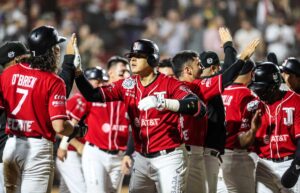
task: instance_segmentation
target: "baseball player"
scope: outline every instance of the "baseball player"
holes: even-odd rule
[[[155,192],[184,192],[184,178],[186,171],[185,149],[182,145],[182,136],[178,124],[179,113],[197,115],[202,107],[199,102],[197,97],[183,84],[176,79],[155,72],[155,68],[158,64],[159,60],[159,49],[155,43],[146,39],[141,39],[136,41],[132,44],[130,53],[125,55],[130,58],[130,67],[134,75],[126,79],[118,81],[98,89],[92,89],[87,83],[83,76],[76,77],[76,84],[88,101],[100,101],[123,100],[128,107],[128,111],[132,126],[135,149],[137,153],[133,167],[129,190],[131,193],[140,192],[150,193]]]
[[[7,42],[0,47],[0,64],[3,69],[6,69],[7,67],[12,65],[16,63],[21,59],[27,57],[29,57],[28,52],[28,51],[24,45],[20,42]],[[0,116],[0,193],[4,193],[4,189],[3,168],[3,164],[2,160],[3,150],[8,137],[5,133],[6,119],[6,115],[3,111]]]
[[[82,159],[82,165],[84,174],[86,181],[88,193],[95,193],[97,192],[102,193],[106,192],[107,193],[116,192],[121,182],[121,162],[123,158],[127,143],[129,130],[129,124],[130,122],[128,117],[127,108],[122,101],[114,101],[105,103],[95,102],[87,102],[86,110],[82,112],[87,114],[87,118],[86,120],[89,127],[89,130],[86,136],[86,141],[83,152]],[[117,56],[113,56],[108,62],[108,73],[110,80],[108,81],[117,81],[124,78],[124,74],[127,70],[125,65],[129,62],[124,58]]]
[[[225,109],[226,114],[225,118],[226,122],[226,134],[225,153],[221,156],[223,161],[221,165],[223,177],[228,191],[229,193],[233,192],[256,193],[255,182],[255,167],[256,169],[255,159],[253,159],[247,149],[243,149],[244,147],[244,138],[248,135],[245,135],[245,131],[248,129],[243,122],[243,116],[248,104],[256,99],[251,90],[246,87],[251,81],[251,72],[255,65],[251,60],[245,61],[245,63],[237,78],[234,80],[233,84],[225,88],[222,94],[223,102]]]
[[[300,184],[299,182],[293,187],[284,188],[280,182],[280,178],[287,169],[291,168],[292,172],[299,172],[299,165],[300,156],[299,152],[300,148],[299,138],[300,134],[299,95],[291,91],[286,91],[280,90],[281,80],[279,68],[273,62],[264,62],[261,64],[256,66],[254,69],[251,82],[249,88],[257,94],[261,101],[261,126],[257,129],[252,129],[248,130],[249,144],[253,141],[255,150],[259,157],[256,173],[257,181],[262,182],[258,184],[257,192],[299,192]],[[282,183],[285,185],[290,185],[287,183]]]
[[[285,82],[290,89],[299,94],[300,94],[300,61],[293,57],[289,57],[291,58],[286,59],[280,67],[279,67],[282,72],[282,76]]]
[[[239,72],[243,65],[243,60],[248,57],[251,56],[254,51],[255,45],[250,45],[241,55],[241,60],[239,60],[227,71],[223,74],[214,77],[201,80],[197,79],[201,73],[200,63],[198,54],[192,51],[183,51],[175,55],[172,61],[174,69],[175,74],[178,79],[185,82],[191,89],[195,93],[207,103],[210,99],[217,95],[220,95],[223,87],[229,83],[231,83]],[[207,120],[203,119],[196,119],[185,115],[181,121],[184,127],[183,134],[184,134],[187,148],[189,151],[189,164],[187,182],[187,192],[206,192],[205,177],[205,169],[203,161],[203,148],[206,132]]]
[[[175,77],[174,72],[172,67],[171,58],[169,58],[167,59],[161,60],[158,65],[158,71],[163,74],[170,76],[173,76],[174,78],[174,75]]]
[[[5,109],[7,117],[6,132],[9,137],[6,143],[3,154],[4,176],[5,187],[7,193],[18,192],[50,192],[51,190],[53,175],[53,156],[52,152],[55,133],[58,133],[72,137],[83,135],[85,128],[79,128],[75,129],[66,119],[65,104],[66,93],[65,86],[62,80],[54,73],[59,56],[59,43],[64,42],[65,38],[61,37],[53,27],[47,26],[43,26],[33,30],[29,35],[28,39],[31,56],[22,60],[18,64],[8,67],[1,76],[1,90],[3,105]],[[73,45],[75,38],[73,37],[70,44]]]
[[[77,193],[86,192],[86,186],[82,168],[81,156],[83,151],[85,140],[82,138],[75,138],[70,141],[71,145],[65,146],[64,144],[66,139],[63,138],[58,149],[57,154],[57,159],[56,164],[59,171],[62,177],[63,182],[64,181],[70,193]],[[71,121],[76,125],[82,118],[82,122],[86,118],[85,114],[86,114],[87,103],[80,93],[76,93],[71,99],[67,100],[67,113],[70,118],[71,116]],[[89,81],[94,87],[98,87],[100,83],[108,81],[108,77],[103,69],[97,68],[93,68],[85,70],[85,75]],[[74,176],[78,176],[75,179]]]
[[[208,186],[208,192],[214,193],[218,188],[218,190],[226,189],[221,177],[221,172],[219,172],[219,165],[221,161],[220,155],[224,153],[224,148],[226,135],[226,131],[224,123],[225,119],[225,115],[223,102],[220,93],[210,99],[207,103],[208,113],[208,120],[207,127],[208,127],[205,140],[204,158],[205,162],[206,174],[206,178]],[[201,74],[201,78],[211,78],[225,72],[236,59],[236,52],[232,45],[232,37],[228,29],[224,28],[220,28],[219,31],[221,41],[223,45],[225,55],[224,62],[221,69],[219,59],[216,53],[209,51],[200,53],[200,57],[201,61],[204,68]],[[218,178],[219,180],[217,184]],[[224,88],[225,86],[221,87]]]

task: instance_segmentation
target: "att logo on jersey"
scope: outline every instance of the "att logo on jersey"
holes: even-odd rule
[[[289,137],[289,135],[287,134],[283,134],[285,135],[272,135],[271,137],[267,135],[264,136],[264,142],[265,144],[269,144],[271,141],[271,143],[273,142],[277,143],[278,142],[287,142],[287,141]]]
[[[160,118],[155,118],[153,119],[141,119],[141,126],[147,126],[145,127],[150,126],[157,126],[159,124]]]
[[[112,127],[109,123],[105,123],[102,125],[102,129],[104,133],[107,133],[111,131],[111,130],[113,131],[117,131],[124,132],[128,126],[126,125],[112,125]]]

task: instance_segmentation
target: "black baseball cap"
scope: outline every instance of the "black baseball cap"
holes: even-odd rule
[[[24,44],[19,41],[9,41],[11,42],[7,42],[0,47],[0,65],[4,66],[6,64],[14,59],[15,57],[26,54],[29,54],[29,52],[25,46]]]
[[[212,65],[219,65],[220,63],[218,55],[214,52],[210,51],[205,51],[200,54],[200,56],[201,64],[206,68],[210,67]]]

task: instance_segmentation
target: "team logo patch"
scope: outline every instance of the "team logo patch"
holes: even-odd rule
[[[188,87],[184,86],[180,86],[179,89],[185,92],[190,93],[191,93],[191,91]]]
[[[8,53],[8,58],[14,58],[15,57],[15,53],[16,52],[12,51]]]
[[[133,89],[136,83],[135,80],[134,80],[130,78],[126,79],[125,79],[122,84],[123,88],[128,89]]]
[[[252,112],[258,109],[258,106],[260,102],[257,100],[256,100],[249,102],[247,105],[247,111]]]
[[[110,130],[111,129],[110,124],[106,123],[105,123],[102,125],[102,129],[104,133],[108,133]]]
[[[137,50],[141,50],[141,44],[139,42],[135,42],[133,46],[133,50],[136,51]]]
[[[266,144],[269,144],[270,142],[270,136],[269,135],[265,135],[263,138],[263,142]]]
[[[207,64],[212,64],[213,63],[213,59],[211,58],[207,58],[206,62],[207,60]]]

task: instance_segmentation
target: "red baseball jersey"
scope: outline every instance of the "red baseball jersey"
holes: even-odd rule
[[[256,134],[255,144],[255,148],[258,155],[263,158],[280,158],[294,154],[296,150],[296,146],[295,142],[300,136],[300,96],[295,93],[291,91],[287,91],[283,99],[279,100],[272,104],[264,104],[262,114],[262,125],[258,130]]]
[[[240,149],[241,147],[238,138],[239,134],[248,130],[250,128],[243,124],[243,119],[246,115],[244,114],[246,110],[247,104],[256,99],[256,97],[250,89],[249,89],[245,86],[241,84],[233,84],[224,89],[222,96],[223,102],[225,109],[226,114],[225,118],[226,122],[226,131],[227,131],[225,148],[230,149]]]
[[[67,119],[65,102],[66,100],[66,89],[63,80],[53,73],[52,73],[30,68],[28,64],[16,64],[6,69],[1,76],[1,87],[2,95],[4,100],[3,104],[7,114],[7,118],[6,133],[21,136],[41,136],[54,142],[55,134],[51,121],[58,119]]]
[[[222,76],[221,74],[219,75],[210,77],[210,78],[201,79],[197,79],[192,82],[194,84],[198,86],[198,90],[196,87],[194,91],[199,97],[202,96],[202,98],[201,98],[205,103],[215,96],[221,94],[223,90],[222,87]]]
[[[104,103],[87,102],[81,94],[76,94],[72,99],[72,101],[68,109],[68,114],[73,118],[79,121],[81,117],[86,114],[86,122],[88,126],[88,131],[85,137],[85,140],[103,149],[110,150],[126,150],[126,148],[129,132],[129,127],[130,123],[127,112],[127,109],[124,103],[120,101],[116,101]]]
[[[71,118],[69,119],[73,118],[78,121],[80,121],[81,117],[85,114],[82,112],[86,112],[86,107],[87,101],[83,98],[81,94],[77,93],[72,96],[72,97],[67,100],[67,106],[66,104],[67,111],[67,115]],[[72,151],[76,151],[76,150],[71,144],[68,146],[68,150]],[[85,143],[85,139],[83,138],[75,138],[78,140],[82,143],[84,144]]]
[[[105,101],[119,100],[123,100],[128,107],[129,118],[131,118],[136,151],[141,152],[153,152],[178,147],[182,142],[182,131],[179,125],[179,114],[166,110],[158,110],[154,108],[144,111],[139,111],[138,106],[139,101],[147,96],[156,95],[159,100],[164,98],[179,99],[179,100],[184,98],[191,93],[190,89],[181,82],[171,77],[165,76],[167,75],[158,74],[157,78],[149,85],[145,87],[141,84],[139,76],[133,76],[123,80],[120,80],[112,84],[100,88],[104,94]]]
[[[195,117],[186,115],[182,115],[180,122],[183,128],[183,134],[185,142],[185,144],[190,145],[200,146],[204,146],[206,136],[207,128],[207,123],[208,117],[206,116],[202,118]],[[212,98],[217,95],[220,95],[222,91],[222,75],[217,75],[219,76],[214,76],[209,78],[201,79],[197,79],[192,82],[193,83],[185,82],[184,82],[191,90],[194,93],[201,99],[206,103]]]

